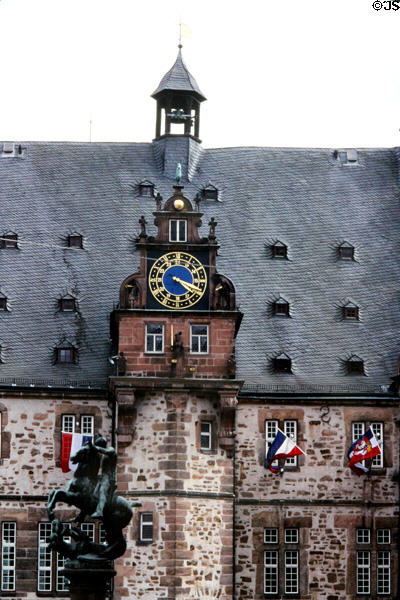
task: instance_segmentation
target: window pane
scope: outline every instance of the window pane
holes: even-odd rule
[[[140,531],[140,537],[141,541],[153,541],[153,513],[142,513],[140,517],[141,522]]]
[[[186,241],[186,221],[184,220],[180,220],[179,223],[179,241]]]
[[[293,420],[284,420],[284,433],[292,440],[296,443],[297,441],[297,421]],[[297,466],[297,456],[293,456],[295,457],[290,457],[285,460],[285,466]]]
[[[370,542],[370,530],[366,528],[361,528],[357,529],[357,543],[360,544],[369,544]]]
[[[11,591],[15,590],[15,570],[16,548],[16,523],[12,522],[3,522],[2,527],[2,544],[1,567],[1,591]]]
[[[298,551],[285,551],[285,593],[290,594],[298,593],[299,582],[298,579]]]
[[[299,532],[297,528],[288,528],[290,529],[285,529],[285,543],[290,543],[297,544],[299,540]]]
[[[365,423],[363,422],[353,422],[352,425],[352,442],[354,442],[358,440],[365,432]]]
[[[377,557],[377,594],[389,594],[390,592],[390,551],[379,551]]]
[[[93,435],[94,429],[94,420],[93,416],[89,416],[85,415],[81,417],[81,433],[84,434],[89,435]]]
[[[62,418],[62,432],[67,433],[74,433],[75,429],[74,424],[75,426],[75,416],[73,415],[63,415]]]
[[[175,220],[170,220],[170,241],[177,241],[177,221]]]
[[[381,468],[384,466],[383,457],[383,422],[371,422],[371,429],[377,440],[381,450],[381,454],[374,457],[371,464],[372,468]]]
[[[211,439],[212,426],[211,422],[202,421],[201,424],[200,447],[201,449],[206,450],[210,450],[211,448],[211,443],[212,437]]]
[[[264,531],[264,543],[268,544],[266,543],[274,544],[278,543],[278,528],[265,528]]]
[[[391,533],[390,529],[378,529],[377,532],[377,543],[380,544],[390,544],[391,542]]]
[[[370,594],[370,555],[368,551],[358,551],[357,554],[357,594]]]
[[[278,594],[278,551],[264,551],[264,594]]]

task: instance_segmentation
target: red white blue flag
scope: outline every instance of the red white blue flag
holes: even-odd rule
[[[368,469],[361,462],[376,456],[382,453],[377,440],[370,427],[366,432],[352,444],[348,450],[347,454],[349,461],[349,466],[353,472],[360,476],[364,472],[368,472]]]
[[[278,428],[276,437],[269,448],[265,462],[265,468],[268,468],[271,472],[276,474],[280,472],[280,467],[272,465],[272,462],[280,458],[284,459],[306,453],[297,446],[293,440],[292,440]]]
[[[74,433],[62,433],[61,460],[61,467],[63,472],[74,471],[78,468],[78,464],[74,464],[70,461],[70,457],[82,447],[88,440],[92,440],[93,436],[89,435]]]

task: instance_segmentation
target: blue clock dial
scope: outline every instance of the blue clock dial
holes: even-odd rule
[[[171,266],[165,273],[163,279],[163,284],[166,290],[171,294],[179,296],[184,294],[188,291],[181,282],[185,282],[193,285],[193,278],[190,272],[186,267],[180,266]]]
[[[207,289],[207,275],[206,270],[202,263],[194,256],[185,252],[169,252],[156,259],[149,272],[149,289],[155,299],[163,306],[170,309],[186,309],[195,305],[204,295]]]

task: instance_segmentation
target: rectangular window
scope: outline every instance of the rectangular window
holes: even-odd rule
[[[377,554],[377,594],[390,594],[391,581],[390,572],[390,551],[379,551]]]
[[[373,468],[383,468],[384,464],[383,459],[383,422],[371,422],[371,427],[372,431],[378,442],[379,446],[381,450],[381,454],[378,455],[373,458],[371,466]]]
[[[285,594],[298,594],[299,590],[299,569],[298,550],[285,551]]]
[[[105,529],[102,523],[100,523],[99,528],[99,543],[107,545],[106,534]]]
[[[279,539],[278,534],[278,528],[265,528],[264,531],[264,543],[267,544],[277,544]]]
[[[183,219],[169,219],[169,241],[176,242],[186,242],[187,238],[187,221]]]
[[[284,534],[285,544],[298,544],[299,542],[299,530],[296,528],[289,528],[285,529]]]
[[[201,421],[200,426],[200,450],[212,450],[212,423],[208,421]]]
[[[92,435],[93,437],[94,429],[94,417],[89,415],[83,415],[81,418],[81,433],[85,435]]]
[[[357,529],[356,538],[357,544],[370,544],[371,538],[370,533],[370,529],[364,528],[359,528]]]
[[[358,551],[356,557],[356,594],[370,594],[370,551]]]
[[[297,420],[284,420],[284,432],[293,442],[297,443]],[[297,456],[293,457],[290,457],[285,460],[285,466],[292,466],[297,467]]]
[[[153,542],[153,513],[140,513],[140,541],[145,542]]]
[[[51,523],[45,522],[47,523],[39,523],[38,540],[38,591],[43,592],[52,591],[52,551],[47,547],[49,543],[51,534]]]
[[[365,432],[365,423],[363,422],[353,422],[352,425],[352,443],[353,443],[359,439]]]
[[[386,528],[382,529],[378,529],[377,532],[377,543],[380,544],[390,544],[391,542],[391,530]]]
[[[277,594],[278,592],[278,551],[268,551],[270,550],[264,552],[264,594],[268,595]]]
[[[279,424],[277,420],[268,420],[265,422],[266,448],[266,457],[268,452],[268,451],[277,434],[278,426]],[[274,466],[277,466],[278,462],[274,460],[271,464]]]
[[[74,433],[75,431],[75,416],[73,415],[63,415],[62,418],[62,432],[65,433]]]
[[[68,584],[68,580],[64,576],[59,573],[64,568],[65,564],[65,558],[60,554],[56,552],[56,592],[69,592]],[[68,543],[71,542],[71,538],[68,536],[63,536],[64,541]]]
[[[56,357],[56,361],[59,363],[73,363],[75,358],[74,353],[74,348],[57,348],[56,351],[57,352]]]
[[[192,354],[207,354],[209,345],[208,340],[209,334],[208,329],[208,325],[191,325],[191,335],[190,346]]]
[[[2,247],[7,249],[12,248],[18,248],[18,238],[17,234],[5,234],[3,237],[2,243]]]
[[[15,572],[16,550],[16,522],[2,522],[2,538],[1,561],[1,591],[15,591]]]
[[[146,324],[146,344],[145,351],[148,353],[164,353],[164,326],[161,324],[148,323],[150,324]]]
[[[80,527],[82,532],[86,534],[91,542],[95,542],[95,524],[90,522],[84,522],[86,523],[81,523]]]

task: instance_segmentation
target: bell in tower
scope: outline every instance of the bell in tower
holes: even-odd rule
[[[181,49],[183,45],[179,44],[179,50],[177,58],[173,66],[164,76],[152,96],[157,102],[156,135],[156,141],[164,136],[177,135],[193,136],[199,142],[200,112],[200,103],[207,99],[200,90],[196,81],[187,68],[183,61]]]

